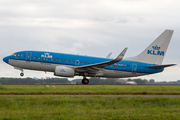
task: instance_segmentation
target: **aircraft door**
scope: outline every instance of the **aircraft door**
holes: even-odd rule
[[[31,54],[31,52],[27,52],[26,55],[26,59],[27,61],[31,61],[32,52]]]
[[[132,64],[132,73],[135,74],[137,69],[137,64]]]
[[[79,60],[76,60],[75,63],[76,66],[79,66],[80,63]]]

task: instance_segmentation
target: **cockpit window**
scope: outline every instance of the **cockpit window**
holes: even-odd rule
[[[12,56],[16,56],[15,57],[19,56],[19,54],[12,54]]]

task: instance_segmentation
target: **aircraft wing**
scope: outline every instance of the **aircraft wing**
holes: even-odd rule
[[[118,62],[120,62],[123,58],[128,48],[125,48],[117,57],[116,59],[100,63],[94,64],[83,66],[79,66],[75,67],[75,70],[78,72],[83,72],[92,73],[96,73],[100,70],[105,68],[105,67],[115,63]]]

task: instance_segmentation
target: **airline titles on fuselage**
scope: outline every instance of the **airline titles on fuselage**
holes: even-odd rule
[[[48,58],[53,58],[52,54],[51,56],[50,53],[45,53],[41,55],[41,57]]]

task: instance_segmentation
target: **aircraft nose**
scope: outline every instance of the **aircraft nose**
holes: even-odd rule
[[[4,57],[3,60],[4,62],[8,63],[9,61],[9,57],[7,56],[8,57]]]

